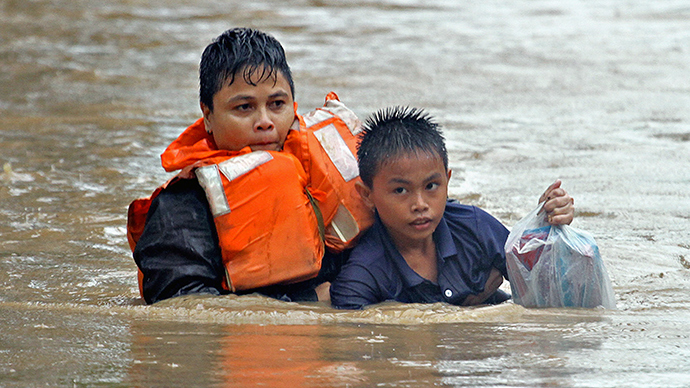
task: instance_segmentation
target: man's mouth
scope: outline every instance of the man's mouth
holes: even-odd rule
[[[280,149],[279,143],[275,142],[263,142],[261,143],[256,143],[250,146],[251,150],[253,151],[262,150],[275,151],[279,151]]]

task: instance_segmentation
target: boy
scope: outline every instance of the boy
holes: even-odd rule
[[[444,139],[437,124],[421,110],[410,108],[390,108],[376,113],[365,122],[358,152],[360,176],[363,183],[357,187],[365,202],[376,210],[377,218],[374,224],[362,237],[330,288],[331,302],[337,308],[356,309],[388,300],[410,303],[424,303],[443,302],[460,305],[495,304],[507,300],[509,296],[498,288],[507,274],[504,247],[509,232],[498,220],[476,207],[462,205],[446,198],[450,173]],[[573,200],[561,187],[558,180],[542,196],[551,224],[570,224],[573,216]]]
[[[130,206],[128,220],[128,237],[140,274],[140,290],[147,303],[192,293],[224,294],[230,292],[244,293],[257,292],[288,301],[318,300],[328,298],[327,286],[318,286],[329,280],[339,268],[341,255],[324,250],[324,229],[330,225],[319,212],[315,197],[322,201],[334,192],[330,181],[322,191],[306,192],[314,186],[313,175],[318,166],[315,154],[297,155],[286,152],[290,141],[294,150],[312,152],[306,142],[305,119],[295,114],[294,86],[283,48],[275,38],[256,30],[239,28],[226,31],[207,46],[202,55],[200,66],[200,105],[203,116],[175,140],[161,156],[163,167],[168,171],[182,170],[178,175],[155,191],[151,197],[134,201]],[[310,160],[310,176],[303,168],[304,159]],[[351,154],[351,162],[357,172],[355,156]]]

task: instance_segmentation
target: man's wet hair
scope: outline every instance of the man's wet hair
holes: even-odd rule
[[[200,101],[213,112],[213,97],[223,86],[232,84],[239,75],[246,83],[254,85],[258,82],[270,79],[277,83],[277,76],[279,72],[283,75],[290,85],[290,91],[294,99],[294,85],[291,73],[283,47],[274,37],[258,30],[247,28],[234,28],[226,31],[213,40],[205,49],[201,57],[199,77],[200,81]]]
[[[368,187],[372,187],[373,180],[382,165],[401,156],[426,154],[441,157],[446,171],[448,171],[448,157],[444,139],[440,127],[429,114],[422,109],[410,107],[397,106],[382,109],[376,112],[365,121],[360,136],[357,152],[360,176],[362,180]]]

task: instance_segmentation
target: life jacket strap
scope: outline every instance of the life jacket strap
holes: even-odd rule
[[[317,202],[307,188],[305,191],[314,211],[317,221],[319,230],[319,234],[322,242],[325,242],[325,226],[322,213],[319,207]]]

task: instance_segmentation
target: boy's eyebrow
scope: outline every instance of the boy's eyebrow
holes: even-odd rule
[[[408,184],[411,183],[410,181],[402,178],[393,178],[389,180],[389,184],[390,183]]]
[[[398,178],[396,177],[389,180],[389,183],[408,184],[412,182],[403,178]],[[443,175],[440,173],[436,172],[424,179],[424,182],[426,182],[437,179],[441,178]]]
[[[436,172],[425,179],[425,181],[429,181],[441,178],[442,176],[443,178],[443,174]]]

